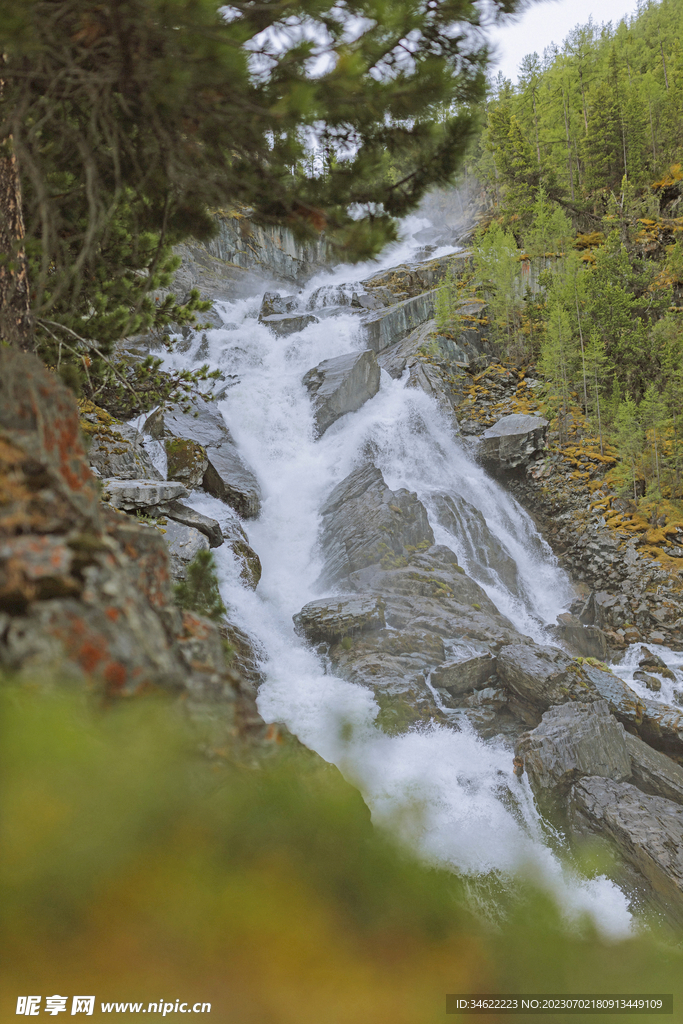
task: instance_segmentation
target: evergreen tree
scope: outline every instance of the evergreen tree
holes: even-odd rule
[[[323,230],[345,260],[370,256],[395,235],[395,219],[413,208],[431,183],[447,183],[456,169],[477,121],[471,107],[484,93],[487,52],[475,32],[453,32],[453,25],[479,25],[480,13],[473,0],[438,0],[425,6],[408,1],[350,0],[340,7],[304,0],[259,5],[239,0],[226,9],[213,0],[105,0],[95,6],[87,0],[0,0],[0,47],[5,57],[0,105],[0,136],[21,174],[34,322],[51,358],[72,348],[89,360],[106,358],[114,340],[124,334],[190,318],[197,305],[167,301],[158,309],[149,302],[149,291],[167,285],[174,267],[169,248],[184,237],[209,238],[215,226],[210,210],[242,203],[262,222],[287,223],[304,238]],[[10,339],[12,311],[6,301],[0,308],[0,332]],[[4,251],[9,274],[23,246],[19,236]],[[513,11],[518,0],[494,0],[495,11]],[[444,104],[451,113],[447,119],[431,116]],[[316,154],[327,154],[322,168]]]

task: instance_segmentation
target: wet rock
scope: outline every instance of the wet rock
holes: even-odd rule
[[[641,671],[635,671],[633,674],[633,678],[643,683],[646,687],[652,691],[657,692],[661,690],[661,681],[655,677]]]
[[[674,680],[675,676],[672,670],[667,667],[665,662],[658,656],[653,654],[647,647],[641,647],[640,654],[639,667],[646,673],[658,675],[668,679]]]
[[[683,927],[683,807],[661,797],[646,795],[630,783],[590,776],[577,782],[571,790],[570,820],[574,829],[581,834],[598,834],[612,841],[626,864],[642,875],[648,884],[648,896],[653,906],[678,928]]]
[[[323,582],[333,582],[346,578],[349,574],[370,564],[406,564],[407,556],[419,547],[426,548],[433,544],[434,538],[424,507],[415,494],[403,489],[393,492],[387,486],[380,471],[370,464],[356,469],[335,487],[322,508],[322,546],[324,559]]]
[[[257,480],[240,455],[220,413],[213,404],[199,400],[194,403],[190,412],[184,413],[180,409],[156,411],[146,421],[143,429],[157,439],[172,439],[177,438],[191,440],[202,446],[209,460],[202,481],[203,488],[233,508],[245,518],[257,517],[260,512],[261,493]]]
[[[372,593],[385,599],[385,618],[388,626],[396,630],[425,629],[445,638],[480,642],[491,650],[512,642],[531,642],[519,634],[505,617],[501,615],[480,586],[462,571],[453,552],[444,546],[435,545],[427,550],[414,552],[405,566],[385,567],[373,564],[350,575],[349,582],[353,589],[362,593]]]
[[[289,314],[295,310],[297,305],[297,298],[295,295],[281,296],[274,292],[265,292],[261,304],[258,319],[262,322],[265,317],[276,315]]]
[[[98,428],[89,433],[91,441],[88,451],[88,459],[91,467],[103,478],[162,480],[162,475],[153,464],[149,454],[145,449],[143,434],[128,424],[117,424],[113,423],[107,425],[98,423]]]
[[[187,574],[187,567],[201,550],[209,550],[209,542],[205,535],[196,529],[173,520],[168,520],[163,532],[169,551],[171,563],[171,572],[174,579],[178,580],[185,579]]]
[[[302,331],[311,324],[318,323],[320,319],[312,314],[308,313],[295,313],[291,314],[275,314],[258,318],[262,324],[270,329],[273,333],[279,337],[287,337],[293,334]]]
[[[335,673],[350,681],[372,689],[380,708],[379,724],[391,734],[403,731],[421,721],[443,721],[425,679],[425,673],[445,656],[441,637],[426,631],[401,631],[381,630],[345,639],[330,649],[329,655]]]
[[[644,792],[651,795],[660,796],[683,805],[683,768],[666,755],[654,749],[638,737],[625,732],[625,740],[632,766],[631,782]]]
[[[354,292],[352,296],[351,306],[369,310],[375,310],[384,308],[387,304],[384,298],[381,294],[377,294],[365,292]]]
[[[114,508],[129,511],[139,509],[143,510],[188,495],[186,488],[178,482],[141,480],[126,480],[108,479],[103,482],[102,499],[107,502]]]
[[[409,359],[418,355],[419,350],[429,343],[430,338],[436,328],[436,323],[435,319],[430,319],[416,328],[404,338],[392,344],[378,353],[377,358],[380,367],[388,372],[392,378],[397,379],[401,377],[406,368]]]
[[[534,455],[545,449],[545,436],[549,422],[538,415],[512,414],[503,417],[484,432],[477,455],[483,463],[495,469],[509,470],[527,464]]]
[[[360,353],[356,353],[325,360],[305,374],[303,382],[312,397],[317,435],[319,436],[340,417],[359,408],[379,391],[380,379],[380,371],[375,354],[370,350]]]
[[[536,798],[543,809],[556,812],[563,809],[571,786],[579,779],[589,776],[598,776],[619,781],[629,780],[632,771],[631,758],[626,743],[623,726],[611,715],[606,701],[602,700],[589,704],[570,703],[553,707],[544,713],[541,723],[532,731],[522,737],[516,748],[516,757],[521,760]]]
[[[181,482],[191,489],[201,486],[205,472],[208,467],[208,459],[206,451],[202,445],[193,440],[182,438],[166,438],[165,447],[167,458],[167,479]]]
[[[452,696],[459,696],[482,687],[496,672],[496,658],[490,655],[483,655],[459,662],[446,662],[432,672],[430,680],[434,687],[448,691]]]
[[[431,500],[431,507],[435,511],[438,523],[450,531],[464,547],[468,562],[477,566],[478,578],[484,582],[496,585],[501,579],[511,591],[516,592],[519,586],[518,572],[516,563],[497,538],[490,530],[482,513],[462,497],[455,495],[435,495]]]
[[[561,637],[573,651],[582,656],[595,658],[601,660],[605,659],[607,655],[607,639],[604,632],[596,626],[585,626],[578,617],[569,613],[562,613],[558,618],[558,626]]]
[[[450,397],[441,374],[437,368],[419,359],[408,360],[409,376],[407,387],[414,388],[421,390],[430,397],[434,399],[441,410],[447,417],[451,426],[455,433],[459,433],[459,426]]]
[[[553,646],[520,643],[504,647],[498,653],[497,666],[498,674],[508,688],[525,702],[543,711],[556,704],[561,704],[570,699],[585,699],[588,690],[573,659]]]
[[[364,322],[364,330],[368,347],[378,354],[413,331],[415,326],[429,320],[434,316],[436,291],[430,291],[397,303],[386,309],[381,309],[370,313]]]
[[[192,527],[202,533],[208,539],[209,547],[214,548],[221,546],[225,541],[219,522],[200,513],[176,500],[165,503],[154,510],[154,514],[164,516],[188,527]]]
[[[337,643],[345,637],[352,637],[363,632],[367,632],[385,627],[384,604],[380,598],[358,596],[337,599],[332,598],[311,602],[303,607],[294,618],[295,630],[312,642]]]
[[[238,518],[233,514],[227,521],[223,521],[221,529],[223,538],[232,551],[240,567],[240,580],[250,589],[255,590],[261,577],[262,568],[259,556],[250,544],[248,536]]]
[[[642,703],[642,722],[636,722],[637,733],[648,743],[655,748],[664,752],[679,762],[683,762],[683,713],[681,709],[672,707],[661,702],[646,698]]]

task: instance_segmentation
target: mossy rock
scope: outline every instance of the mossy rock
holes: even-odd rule
[[[166,439],[165,446],[168,464],[167,475],[168,479],[181,482],[192,489],[201,486],[203,477],[208,465],[208,458],[205,448],[196,441],[180,438]]]

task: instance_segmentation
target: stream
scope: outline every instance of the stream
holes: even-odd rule
[[[372,460],[390,487],[414,490],[427,509],[437,542],[451,547],[463,567],[517,629],[541,643],[553,642],[546,631],[574,597],[569,580],[528,515],[472,458],[431,397],[382,371],[380,391],[359,410],[342,417],[316,441],[311,403],[301,377],[324,359],[365,349],[360,317],[346,306],[329,317],[319,304],[351,282],[405,261],[418,249],[409,232],[424,225],[413,219],[404,225],[405,237],[371,265],[339,268],[311,280],[299,296],[301,310],[313,306],[321,321],[283,339],[256,321],[262,295],[216,305],[225,327],[196,334],[189,351],[168,356],[166,364],[193,368],[203,361],[237,379],[218,406],[244,457],[257,476],[263,493],[261,518],[245,523],[251,544],[261,558],[263,576],[255,593],[242,587],[232,552],[226,544],[214,551],[224,599],[232,620],[256,639],[263,652],[264,683],[259,691],[258,708],[267,721],[282,721],[302,742],[338,767],[362,793],[376,827],[391,829],[430,863],[448,867],[474,881],[492,878],[510,887],[517,872],[532,874],[536,883],[553,892],[569,923],[588,913],[606,938],[624,936],[633,926],[626,896],[607,877],[581,878],[558,853],[563,841],[540,820],[528,783],[512,774],[512,747],[501,739],[483,741],[466,723],[460,731],[435,725],[391,737],[373,725],[378,709],[371,691],[331,675],[316,652],[294,633],[292,617],[307,602],[330,593],[315,589],[322,563],[319,548],[320,508],[333,487],[361,463]],[[455,534],[437,522],[432,497],[443,492],[462,498],[481,513],[502,557],[494,558],[482,530]],[[197,490],[189,500],[194,508],[221,521],[226,512],[221,502]],[[440,248],[430,258],[454,251]]]

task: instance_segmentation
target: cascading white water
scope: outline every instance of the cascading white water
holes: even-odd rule
[[[631,920],[623,894],[604,877],[586,881],[571,876],[549,847],[527,783],[512,776],[510,748],[500,741],[483,742],[466,725],[462,732],[437,726],[390,738],[372,724],[378,709],[370,691],[326,673],[319,659],[293,632],[292,617],[306,602],[323,595],[314,589],[321,567],[318,545],[319,510],[328,493],[360,462],[372,458],[391,488],[408,487],[426,504],[437,541],[451,546],[466,570],[485,587],[495,604],[523,632],[543,642],[546,627],[571,600],[568,580],[523,510],[471,460],[432,399],[383,373],[379,393],[358,411],[339,420],[315,441],[310,400],[301,380],[306,371],[324,359],[364,348],[358,316],[349,309],[283,340],[254,319],[261,297],[222,305],[227,328],[208,331],[209,363],[239,378],[219,407],[245,458],[258,477],[264,495],[260,520],[246,524],[251,543],[261,558],[263,574],[256,593],[243,589],[232,554],[226,546],[215,550],[223,596],[236,623],[258,639],[266,654],[258,707],[267,720],[283,721],[304,743],[335,764],[359,787],[377,825],[399,829],[426,859],[475,877],[494,872],[505,877],[530,865],[536,878],[556,893],[569,918],[588,910],[605,935],[622,935],[629,929]],[[483,513],[488,528],[516,563],[518,587],[512,590],[495,570],[480,573],[473,548],[435,520],[434,497],[443,493],[459,496]],[[311,282],[299,299],[302,310],[320,285],[340,285],[404,260],[412,250],[409,242],[392,250],[378,267],[340,268]],[[193,506],[220,520],[224,506],[201,492],[193,494]],[[188,354],[168,357],[177,366],[190,365],[200,337]]]

